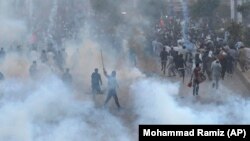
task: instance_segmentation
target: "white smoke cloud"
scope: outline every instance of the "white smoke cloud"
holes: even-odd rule
[[[12,98],[8,97],[8,93],[4,93],[1,101],[0,114],[1,112],[0,119],[1,126],[0,133],[0,140],[11,141],[70,141],[76,141],[84,139],[89,140],[101,140],[105,137],[105,140],[113,140],[130,141],[128,130],[117,117],[112,115],[104,109],[96,109],[92,101],[90,100],[83,101],[76,99],[76,95],[61,82],[61,80],[51,75],[50,77],[42,80],[41,82],[37,83],[40,86],[36,86],[36,84],[24,85],[20,82],[17,84],[20,89],[12,89],[12,96],[16,98],[15,100],[11,100]],[[29,88],[35,87],[35,89],[31,91],[27,91],[27,94],[18,92],[28,87]],[[2,89],[11,89],[7,87],[2,87]],[[3,92],[10,92],[10,90],[6,90]],[[10,84],[8,81],[5,82]]]
[[[212,93],[209,89],[210,99],[205,96],[203,98],[210,101],[209,103],[205,102],[202,102],[202,98],[200,99],[195,99],[193,96],[193,100],[187,99],[180,99],[179,92],[179,86],[177,82],[177,84],[166,81],[165,82],[155,79],[143,79],[138,81],[131,87],[131,91],[135,96],[133,103],[135,111],[139,116],[138,120],[138,124],[238,124],[245,124],[249,123],[249,114],[247,114],[247,110],[250,105],[250,101],[239,96],[231,90],[226,89],[222,85],[222,87],[219,91]]]
[[[13,19],[5,19],[0,17],[0,38],[1,43],[12,42],[21,42],[27,39],[27,28],[24,22],[24,21]]]
[[[0,39],[1,47],[6,47],[7,44],[8,46],[11,41],[11,43],[16,42],[22,42],[22,44],[24,40],[27,40],[27,33],[28,29],[27,28],[26,21],[15,14],[15,9],[13,4],[14,2],[14,0],[8,0],[10,1],[2,0],[0,2]],[[21,11],[18,12],[21,13]]]
[[[66,67],[69,67],[73,77],[73,87],[66,86],[60,79],[61,73],[53,72],[50,69],[51,66],[47,66],[38,61],[38,65],[40,77],[35,81],[30,79],[28,70],[30,65],[33,60],[38,60],[40,53],[26,52],[22,55],[8,52],[6,58],[0,65],[1,71],[6,76],[6,80],[0,83],[0,87],[1,91],[0,96],[0,141],[80,141],[84,140],[93,141],[99,140],[116,141],[128,141],[137,140],[137,128],[138,124],[195,124],[204,123],[208,124],[215,123],[249,123],[250,115],[247,113],[250,106],[249,100],[238,96],[228,88],[222,87],[217,93],[210,91],[218,95],[211,96],[207,95],[199,99],[195,99],[186,95],[184,99],[180,99],[179,90],[181,87],[179,83],[173,83],[167,80],[161,80],[157,78],[147,78],[142,72],[152,70],[156,70],[157,63],[144,52],[144,37],[142,31],[136,27],[142,23],[147,25],[150,22],[138,18],[135,10],[134,16],[125,18],[132,25],[136,25],[135,28],[127,29],[128,31],[135,30],[132,38],[135,42],[129,41],[123,47],[122,53],[119,54],[105,44],[101,44],[89,35],[95,25],[91,25],[87,22],[85,27],[82,30],[82,40],[78,41],[73,40],[65,42],[64,46],[68,55],[66,61]],[[103,105],[106,95],[98,96],[98,101],[93,101],[90,92],[90,76],[94,69],[97,67],[102,75],[101,50],[104,46],[103,53],[105,67],[109,73],[113,70],[117,70],[117,76],[120,87],[118,91],[118,96],[122,106],[124,109],[120,112],[113,110],[115,105],[110,106],[109,109],[103,109],[95,105]],[[4,9],[5,16],[0,16],[0,38],[5,42],[9,42],[15,40],[22,41],[27,31],[27,24],[21,20],[17,20],[5,12],[12,9]],[[128,51],[131,46],[135,49],[139,60],[138,67],[131,66],[128,59]],[[102,74],[104,85],[101,87],[105,90],[107,85],[107,81]],[[6,7],[12,7],[7,0],[2,0]],[[45,3],[50,4],[47,0]],[[113,103],[112,99],[109,103]]]

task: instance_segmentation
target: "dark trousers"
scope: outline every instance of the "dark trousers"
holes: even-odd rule
[[[94,86],[92,83],[92,93],[95,94],[100,94],[101,93],[101,89],[99,84],[95,84]]]
[[[232,64],[228,66],[227,71],[229,74],[233,74],[233,65]]]
[[[178,70],[181,78],[182,77],[183,78],[183,82],[184,82],[185,74],[185,69],[183,68],[178,68]]]
[[[165,75],[166,68],[166,65],[167,61],[162,60],[161,63],[161,69]]]
[[[120,108],[119,100],[118,99],[117,95],[116,90],[109,90],[108,93],[108,95],[105,101],[105,105],[107,105],[107,104],[112,97],[113,97],[118,108]]]
[[[221,74],[223,81],[225,76],[226,71],[226,67],[224,66],[222,66],[222,70]]]
[[[194,80],[193,83],[193,95],[198,95],[199,87],[199,81],[198,80]]]

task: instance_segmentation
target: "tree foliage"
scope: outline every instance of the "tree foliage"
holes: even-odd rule
[[[111,0],[91,0],[90,3],[91,1],[91,5],[94,11],[98,14],[109,14],[113,12],[115,12],[119,9],[119,5],[120,6],[122,1],[118,0],[115,1]]]
[[[250,2],[249,1],[247,2],[242,5],[237,7],[237,11],[242,13],[243,17],[247,16],[250,12]]]
[[[229,43],[230,45],[234,45],[235,43],[236,42],[240,40],[242,41],[243,39],[243,35],[244,31],[243,33],[243,28],[242,24],[236,22],[232,22],[227,26],[227,30],[230,34]]]
[[[167,2],[164,0],[141,0],[139,1],[140,5],[141,6],[138,6],[140,13],[146,17],[150,19],[159,19],[161,15],[161,14],[165,14],[167,9]]]
[[[98,23],[101,25],[105,27],[105,29],[111,29],[113,28],[121,23],[123,19],[122,20],[121,12],[120,8],[122,4],[122,0],[90,0],[92,8],[95,13],[96,16],[102,19],[101,22],[103,23]]]
[[[193,18],[197,18],[212,17],[214,15],[215,11],[219,6],[220,4],[220,0],[198,0],[195,4],[191,5],[190,9],[191,15]]]
[[[137,7],[136,12],[140,12],[138,13],[147,20],[150,21],[155,21],[157,18],[158,20],[163,13],[164,16],[167,10],[167,1],[165,0],[138,0],[137,3]],[[121,9],[124,8],[124,4],[123,6],[124,1],[122,0],[90,0],[92,8],[95,11],[96,15],[103,15],[114,21],[114,20],[119,21],[121,16]]]
[[[250,37],[250,27],[245,27],[244,30],[243,41],[247,47],[250,47],[250,39],[249,41]]]

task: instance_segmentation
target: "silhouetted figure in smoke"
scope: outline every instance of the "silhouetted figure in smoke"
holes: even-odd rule
[[[33,51],[37,51],[37,45],[36,44],[32,44],[30,50]]]
[[[22,53],[22,46],[21,45],[17,45],[16,50],[16,52],[21,53]]]
[[[56,50],[53,44],[54,43],[48,43],[47,48],[47,52],[51,52],[56,53]]]
[[[44,50],[43,49],[40,57],[42,63],[46,63],[48,61],[48,57],[46,51]]]
[[[137,61],[137,59],[136,54],[134,50],[135,49],[130,49],[129,52],[129,57],[130,61],[134,67],[135,65],[136,67]]]
[[[199,86],[201,79],[201,70],[202,72],[201,68],[197,62],[195,69],[194,67],[193,73],[191,77],[191,82],[193,80],[192,84],[193,82],[193,95],[198,95],[199,90]]]
[[[37,68],[37,63],[38,62],[34,61],[33,62],[29,69],[30,76],[33,78],[36,78],[37,76],[38,69]]]
[[[62,47],[61,52],[63,58],[64,64],[66,63],[67,55],[66,50],[65,52],[65,48],[63,48]]]
[[[168,55],[169,55],[168,52],[167,52],[165,47],[164,47],[160,54],[161,62],[161,72],[162,70],[165,75],[166,70],[166,66]]]
[[[4,59],[6,54],[4,48],[1,48],[0,53],[0,59]]]
[[[62,54],[61,51],[59,51],[55,54],[54,59],[56,63],[56,64],[60,70],[63,70],[64,63],[64,59]]]
[[[108,94],[106,99],[105,102],[104,106],[106,107],[106,105],[109,101],[111,98],[112,96],[114,99],[116,104],[119,109],[121,108],[118,100],[116,89],[119,87],[116,79],[116,71],[112,71],[111,75],[108,75],[105,69],[103,69],[105,77],[106,76],[108,80]]]
[[[96,67],[95,70],[92,74],[91,76],[91,80],[92,92],[94,96],[97,94],[102,94],[101,88],[100,85],[102,85],[102,81],[101,76],[98,72],[98,70]]]
[[[63,74],[62,77],[63,82],[68,85],[71,85],[72,83],[72,76],[69,71],[71,70],[68,68],[67,68]]]

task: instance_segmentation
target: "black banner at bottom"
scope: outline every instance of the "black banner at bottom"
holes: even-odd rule
[[[205,138],[211,139],[226,140],[245,141],[250,140],[250,125],[139,125],[139,141],[144,141],[148,140],[153,141],[165,141],[169,139],[173,139],[184,138],[189,139],[187,138],[198,139],[207,139]]]

